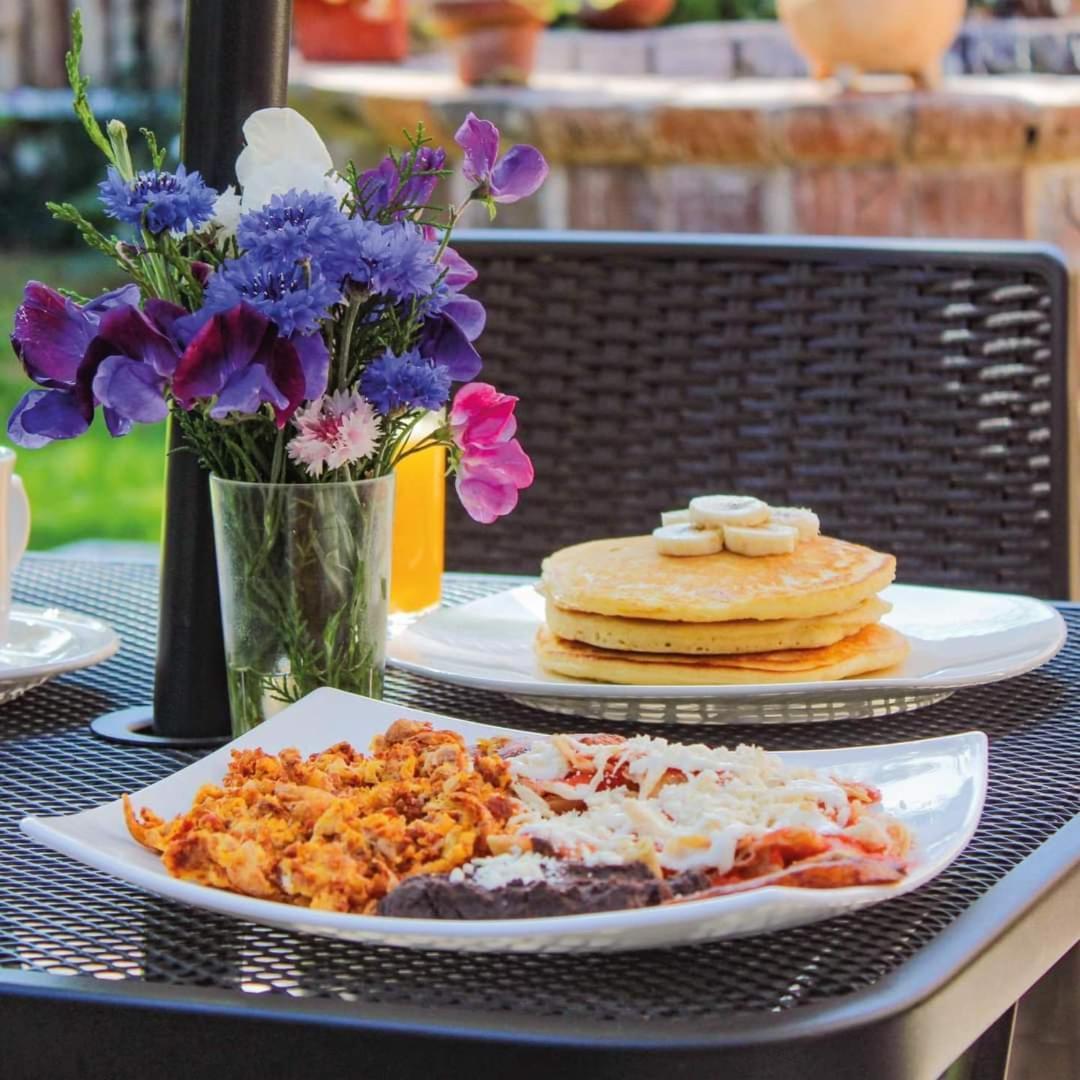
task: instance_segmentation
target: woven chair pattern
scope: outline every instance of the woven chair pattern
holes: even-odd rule
[[[471,292],[487,306],[483,378],[520,397],[519,431],[538,473],[514,514],[489,527],[474,525],[450,499],[448,567],[497,572],[536,572],[542,557],[561,546],[592,538],[648,532],[659,514],[703,492],[753,493],[775,504],[809,505],[819,513],[827,532],[897,553],[902,581],[1065,596],[1064,408],[1064,321],[1060,267],[1052,257],[1020,244],[1017,255],[792,245],[642,243],[627,238],[568,245],[540,233],[524,242],[478,241],[461,247],[481,273]]]

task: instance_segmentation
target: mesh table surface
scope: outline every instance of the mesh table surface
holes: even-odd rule
[[[792,931],[684,949],[591,956],[473,956],[358,946],[257,926],[160,900],[29,842],[17,829],[22,815],[77,812],[151,783],[195,759],[194,752],[117,746],[95,738],[86,723],[100,712],[148,701],[151,691],[157,572],[150,564],[88,563],[33,556],[18,571],[15,594],[21,602],[65,606],[110,619],[124,639],[120,653],[103,666],[55,680],[0,709],[0,969],[193,986],[393,1006],[462,1007],[478,1013],[576,1019],[706,1023],[741,1013],[782,1012],[851,995],[876,983],[932,943],[937,934],[1080,810],[1080,694],[1080,611],[1065,610],[1073,636],[1057,659],[1041,670],[1006,683],[961,692],[943,703],[888,719],[769,727],[648,727],[649,732],[710,742],[756,741],[772,748],[809,748],[928,737],[979,727],[990,736],[990,793],[982,822],[971,845],[952,867],[915,893],[856,914]],[[492,696],[391,673],[386,695],[393,700],[472,719],[540,730],[563,728],[568,721]],[[461,602],[505,586],[499,578],[450,576],[446,599]],[[612,730],[641,730],[632,725],[608,724]]]

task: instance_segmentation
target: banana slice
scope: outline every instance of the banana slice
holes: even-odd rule
[[[720,531],[700,528],[688,523],[679,523],[672,525],[666,525],[656,529],[652,533],[657,550],[662,554],[674,556],[697,556],[713,554],[723,550],[724,540]]]
[[[749,526],[764,525],[769,519],[769,507],[761,500],[748,496],[724,495],[699,496],[690,501],[689,512],[691,522],[704,527]]]
[[[796,528],[800,540],[812,540],[820,534],[820,521],[817,515],[811,509],[796,507],[771,507],[768,524],[784,525]]]
[[[794,526],[775,524],[769,524],[756,527],[724,526],[724,543],[729,551],[746,556],[763,556],[790,553],[794,551],[799,537],[798,530]]]
[[[681,509],[670,511],[662,512],[660,516],[663,527],[664,526],[687,523],[691,522],[689,509]]]

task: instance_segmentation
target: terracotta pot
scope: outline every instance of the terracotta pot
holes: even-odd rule
[[[593,7],[587,1],[582,7],[579,18],[582,23],[591,28],[608,30],[643,29],[656,26],[668,17],[674,8],[676,0],[619,0],[610,6]]]
[[[546,23],[532,9],[510,0],[436,0],[432,10],[435,27],[441,35],[451,41],[456,54],[459,76],[466,85],[504,84],[517,85],[526,83],[534,68],[538,39]]]
[[[408,54],[408,30],[405,0],[294,0],[294,30],[297,45],[305,59],[321,61],[399,61]]]
[[[858,72],[897,72],[911,75],[919,85],[934,86],[940,82],[942,57],[959,30],[966,8],[965,0],[778,0],[778,13],[798,48],[808,60],[813,75],[821,79],[845,68]]]

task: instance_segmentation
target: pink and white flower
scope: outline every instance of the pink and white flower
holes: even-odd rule
[[[519,490],[529,486],[535,477],[532,463],[514,435],[517,429],[514,411],[518,398],[498,392],[492,385],[483,383],[468,383],[457,392],[449,417],[449,424],[454,443],[461,451],[456,480],[456,490],[464,508],[474,520],[487,524],[512,511],[517,503]]]
[[[380,435],[380,420],[372,404],[356,391],[340,390],[316,399],[295,413],[292,420],[299,433],[287,444],[288,457],[304,466],[311,477],[319,477],[324,469],[332,470],[361,461],[374,452]]]

